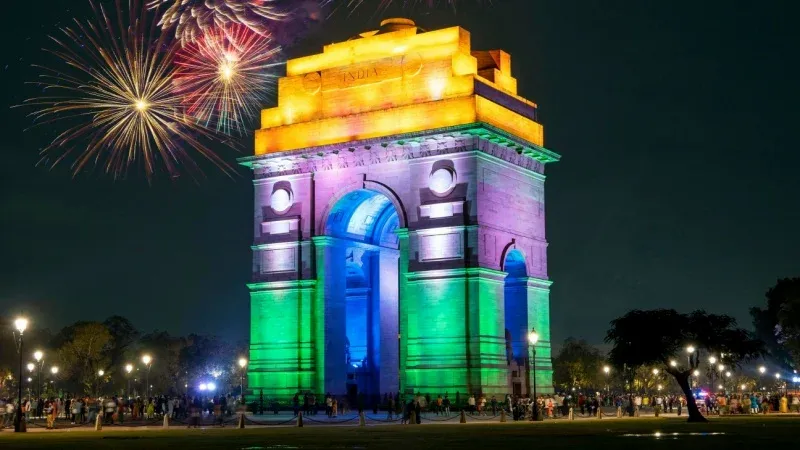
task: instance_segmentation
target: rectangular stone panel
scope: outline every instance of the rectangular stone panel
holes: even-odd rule
[[[261,274],[290,271],[296,270],[297,264],[296,258],[297,254],[297,250],[294,246],[289,248],[271,249],[261,251]]]
[[[447,259],[457,259],[463,257],[463,239],[460,232],[432,235],[423,235],[419,237],[420,241],[419,246],[419,260],[423,262]]]

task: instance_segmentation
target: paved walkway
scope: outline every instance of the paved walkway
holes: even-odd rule
[[[297,418],[290,412],[282,412],[278,414],[252,415],[248,413],[245,417],[245,428],[292,427],[297,426]],[[320,426],[334,426],[351,427],[360,425],[358,414],[351,412],[334,418],[328,418],[324,413],[303,417],[303,426],[311,427]],[[163,418],[151,421],[126,421],[122,424],[103,425],[102,432],[127,431],[164,431]],[[57,421],[55,430],[47,430],[43,419],[37,419],[28,425],[28,432],[41,433],[80,431],[94,431],[94,424],[73,425],[63,418]],[[421,424],[460,424],[460,413],[454,413],[448,416],[431,413],[423,413]],[[239,418],[237,414],[224,419],[223,425],[215,424],[211,416],[204,416],[198,428],[207,429],[228,429],[237,427]],[[365,426],[396,424],[400,424],[400,420],[396,415],[390,420],[385,412],[374,413],[370,411],[365,414]],[[467,424],[476,424],[501,423],[501,414],[481,416],[465,414]],[[603,420],[634,420],[638,419],[627,417],[617,418],[615,408],[603,408]],[[168,429],[188,428],[189,424],[186,419],[176,419],[170,421]],[[600,420],[596,416],[582,415],[575,412],[573,420],[580,421]],[[545,422],[570,422],[566,416],[554,418],[546,418]],[[644,410],[639,417],[654,417],[653,411]],[[661,416],[676,418],[678,414],[674,413],[662,413]],[[796,416],[799,414],[770,414],[770,416]],[[1,430],[5,433],[13,432],[13,426]],[[507,422],[513,422],[511,416],[506,415]]]

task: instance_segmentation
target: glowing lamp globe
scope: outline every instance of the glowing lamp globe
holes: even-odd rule
[[[686,351],[690,354],[695,352],[695,347],[691,346],[687,346]]]
[[[759,369],[758,369],[761,374],[764,374],[766,372],[766,368],[764,366],[760,366]]]
[[[603,369],[604,373],[608,374],[610,371],[610,367],[605,365]]]
[[[105,373],[104,370],[99,370],[98,372],[98,376],[102,377]]]
[[[51,369],[51,373],[54,375],[55,375],[59,372],[59,368],[57,366],[53,366]]]
[[[711,365],[712,363],[712,365],[716,363],[717,359],[713,356],[710,356],[708,360]]]
[[[125,369],[127,373],[131,373],[133,369],[133,368],[132,364],[127,364],[125,367]]]
[[[39,350],[38,350],[34,352],[34,357],[37,362],[40,361],[43,357],[43,352]]]
[[[28,370],[32,372],[34,370],[35,366],[33,363],[28,363],[26,367],[27,367]]]
[[[528,336],[528,339],[531,345],[535,345],[538,341],[539,340],[539,336],[537,332],[536,331],[532,329]]]
[[[150,355],[146,354],[142,356],[142,361],[145,365],[149,365],[152,361],[152,359]]]
[[[247,364],[247,360],[244,358],[240,358],[238,361],[239,366],[242,368],[244,368]]]
[[[22,333],[26,330],[28,325],[28,320],[25,318],[22,317],[15,319],[14,324],[15,327],[18,332]]]

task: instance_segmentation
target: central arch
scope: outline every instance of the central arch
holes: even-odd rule
[[[392,200],[383,193],[374,190],[361,188],[343,194],[330,208],[324,223],[324,235],[334,239],[338,257],[344,260],[324,270],[325,276],[344,279],[344,307],[339,310],[344,316],[326,315],[326,321],[340,321],[344,324],[345,344],[342,355],[330,354],[331,358],[343,358],[344,366],[326,366],[326,370],[345,370],[345,374],[327,374],[325,379],[341,380],[344,375],[345,386],[330,386],[334,393],[345,391],[352,401],[363,395],[372,400],[383,394],[397,391],[399,387],[398,326],[398,306],[399,280],[398,276],[399,240],[396,230],[400,227],[400,215]]]

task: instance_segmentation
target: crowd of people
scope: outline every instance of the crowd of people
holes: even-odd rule
[[[45,419],[46,427],[53,428],[58,418],[75,425],[95,422],[99,416],[102,423],[111,425],[134,421],[158,421],[165,417],[197,427],[201,421],[221,424],[243,406],[238,398],[222,395],[202,397],[196,396],[161,396],[142,398],[72,396],[23,400],[22,411],[27,422],[37,419]],[[507,396],[500,398],[472,393],[463,400],[459,392],[452,399],[448,393],[435,395],[417,394],[403,398],[398,394],[387,393],[373,401],[374,414],[380,410],[387,411],[387,420],[398,420],[402,423],[419,422],[425,413],[449,417],[453,412],[462,410],[467,414],[478,416],[496,416],[503,410],[512,420],[530,420],[533,416],[533,400],[528,396]],[[650,395],[619,393],[615,394],[593,393],[595,395],[558,393],[536,397],[537,418],[557,418],[565,416],[572,410],[573,414],[581,416],[594,416],[603,408],[609,409],[608,415],[619,409],[628,416],[645,409],[659,413],[682,413],[686,407],[686,398],[682,395]],[[789,393],[711,394],[699,393],[695,401],[702,414],[753,414],[774,412],[787,413],[800,413],[800,396]],[[362,395],[352,399],[326,394],[321,402],[314,393],[298,393],[291,399],[291,406],[294,414],[314,415],[323,410],[328,418],[335,418],[350,411],[350,404],[355,403],[358,412],[363,412],[366,401]],[[18,405],[11,399],[0,399],[0,429],[13,423]],[[253,412],[262,413],[264,409],[252,407]],[[273,411],[277,414],[279,407],[275,404]]]
[[[123,424],[127,421],[152,421],[161,420],[165,417],[186,422],[191,426],[198,426],[201,419],[209,420],[215,423],[223,423],[225,417],[232,416],[241,403],[230,395],[224,396],[203,397],[183,395],[184,396],[166,396],[126,398],[114,396],[108,397],[60,397],[33,399],[23,399],[22,410],[25,420],[29,423],[35,419],[45,419],[46,428],[53,429],[57,419],[63,419],[73,425],[93,423],[100,417],[101,423],[110,425]],[[13,423],[17,410],[17,403],[11,399],[0,399],[0,429]]]

